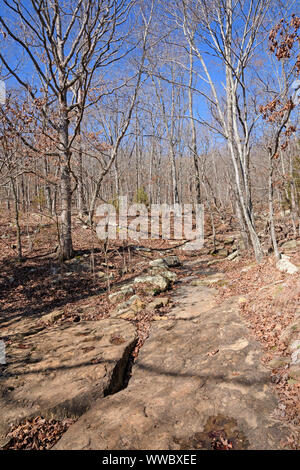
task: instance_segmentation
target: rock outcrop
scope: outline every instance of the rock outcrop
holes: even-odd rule
[[[5,436],[10,426],[26,418],[39,414],[45,417],[60,419],[67,417],[78,417],[93,405],[98,398],[122,389],[127,368],[128,358],[136,343],[136,331],[132,324],[124,320],[116,319],[106,319],[95,322],[82,322],[71,325],[67,323],[37,332],[29,333],[19,340],[15,340],[6,346],[6,357],[7,363],[0,376],[0,446],[5,440]]]
[[[233,298],[225,301],[220,307],[217,303],[214,289],[203,286],[182,286],[176,292],[177,304],[164,319],[153,323],[151,334],[141,350],[132,372],[132,377],[127,388],[115,394],[98,400],[65,434],[54,448],[59,449],[195,449],[210,448],[209,434],[220,426],[226,430],[226,438],[237,449],[282,449],[282,441],[286,436],[285,428],[273,417],[277,401],[270,388],[270,372],[261,362],[261,346],[251,339],[247,328],[238,312],[238,299]]]

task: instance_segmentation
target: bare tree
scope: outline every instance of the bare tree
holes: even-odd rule
[[[202,121],[215,131],[219,132],[226,141],[233,165],[240,212],[242,219],[240,224],[246,226],[248,235],[253,247],[257,261],[262,259],[262,251],[255,227],[253,213],[249,168],[250,158],[250,137],[259,116],[249,113],[249,89],[247,85],[247,69],[259,41],[260,30],[271,0],[252,0],[248,3],[240,1],[226,0],[178,0],[176,4],[177,8],[173,14],[176,22],[181,28],[192,52],[202,70],[199,76],[205,86],[199,91],[209,104],[215,124]],[[216,58],[217,64],[223,69],[225,82],[225,97],[223,97],[222,89],[215,80],[209,61],[212,56]]]
[[[61,162],[60,182],[61,200],[61,255],[65,260],[73,255],[71,228],[71,202],[72,197],[71,180],[72,171],[71,166],[72,146],[79,131],[84,112],[88,102],[88,93],[97,70],[102,69],[126,54],[128,50],[124,45],[126,34],[124,26],[133,2],[125,0],[68,0],[63,2],[59,0],[2,0],[9,12],[8,19],[0,15],[0,23],[4,32],[15,44],[16,50],[23,50],[36,74],[33,87],[25,78],[22,72],[9,63],[5,55],[0,52],[0,60],[6,69],[31,96],[34,101],[39,97],[39,83],[48,89],[50,102],[56,101],[57,107],[57,118],[52,119],[47,115],[47,119],[58,134],[58,152]],[[70,92],[77,88],[80,82],[80,97]],[[13,27],[12,20],[23,26],[20,28]],[[47,74],[41,64],[41,59],[45,62]]]
[[[108,151],[103,151],[99,161],[101,165],[101,170],[99,175],[97,175],[95,188],[91,200],[89,210],[89,221],[92,225],[95,212],[97,200],[102,182],[104,178],[108,173],[112,167],[116,159],[121,143],[125,136],[131,121],[133,111],[136,103],[142,80],[144,69],[144,64],[146,56],[147,47],[151,47],[148,44],[148,36],[151,24],[153,14],[154,0],[152,0],[148,14],[141,8],[142,23],[143,25],[142,36],[141,57],[138,62],[137,67],[137,71],[134,77],[134,82],[132,85],[133,90],[129,98],[129,102],[126,111],[122,113],[122,118],[118,125],[117,133],[112,133],[110,128],[105,123],[105,118],[103,118],[103,125],[108,131],[109,142]]]

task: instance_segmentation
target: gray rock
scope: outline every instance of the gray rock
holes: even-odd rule
[[[158,275],[158,274],[173,282],[176,281],[177,277],[176,273],[170,271],[165,267],[161,266],[157,266],[150,269],[149,273],[153,276]]]
[[[126,295],[125,293],[121,291],[116,291],[118,292],[111,293],[108,297],[110,302],[114,304],[120,302],[124,299]]]
[[[124,296],[125,295],[121,292],[114,292],[108,295],[109,302],[110,301],[112,303],[117,303],[123,300]]]
[[[174,255],[169,255],[171,256],[164,256],[166,257],[156,259],[149,262],[149,266],[152,267],[176,267],[181,265],[181,263],[178,257]]]
[[[298,267],[293,264],[289,261],[289,257],[285,256],[287,255],[282,255],[280,260],[278,261],[276,265],[277,269],[281,272],[285,272],[289,274],[294,274],[298,272],[299,271]]]
[[[173,255],[174,256],[170,255],[163,258],[163,260],[169,268],[170,267],[176,267],[181,265],[181,263],[178,257]]]
[[[155,267],[166,267],[164,260],[162,258],[158,258],[158,259],[153,260],[149,262],[149,266],[154,268]]]
[[[106,280],[110,279],[114,279],[114,275],[115,274],[111,273],[107,276],[107,273],[100,271],[97,274],[97,276],[101,279]]]
[[[138,284],[142,283],[150,285],[149,286],[149,290],[156,294],[163,292],[168,289],[171,285],[171,281],[165,277],[159,274],[157,275],[152,276],[136,277],[134,280],[134,284]]]
[[[66,265],[69,271],[76,272],[91,272],[91,267],[90,263],[86,262],[84,262],[79,258],[74,259],[65,261],[65,265]]]
[[[134,290],[133,289],[132,284],[128,284],[130,285],[126,285],[122,287],[121,287],[120,291],[125,295],[132,294],[134,294]]]
[[[229,255],[227,256],[227,260],[232,260],[236,258],[239,254],[239,251],[237,250],[235,251],[234,251]]]

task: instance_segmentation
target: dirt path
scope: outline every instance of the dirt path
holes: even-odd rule
[[[177,304],[165,318],[153,323],[151,334],[142,349],[132,371],[132,377],[127,388],[113,395],[98,399],[92,406],[63,436],[54,449],[207,449],[217,447],[241,449],[282,449],[288,431],[274,418],[277,401],[270,388],[270,371],[261,364],[261,346],[250,338],[249,331],[239,313],[238,298],[234,297],[227,300],[219,307],[216,303],[216,292],[212,287],[183,285],[174,292]]]

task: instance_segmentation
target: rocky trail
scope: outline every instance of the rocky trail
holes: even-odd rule
[[[198,260],[186,262],[180,269],[181,275],[174,290],[168,292],[173,308],[153,316],[150,333],[132,366],[132,355],[138,341],[137,330],[131,320],[136,313],[146,307],[131,287],[140,284],[156,293],[163,292],[175,281],[176,275],[172,267],[176,265],[176,257],[169,257],[168,267],[161,259],[151,262],[148,276],[138,278],[131,284],[112,294],[111,299],[117,306],[111,318],[95,321],[80,321],[79,323],[45,326],[56,320],[55,313],[46,316],[38,323],[28,319],[13,327],[9,321],[1,327],[8,340],[8,364],[3,370],[0,383],[0,405],[2,411],[0,421],[0,445],[7,446],[10,438],[8,432],[12,425],[39,414],[47,419],[62,419],[71,418],[77,420],[63,435],[53,448],[63,449],[282,449],[290,431],[278,417],[278,401],[271,386],[271,370],[262,363],[262,347],[252,336],[239,312],[241,297],[231,296],[219,302],[215,286],[226,282],[226,275],[207,269],[204,261]],[[153,307],[166,304],[166,298],[154,298]],[[200,280],[195,273],[203,275]]]
[[[260,363],[261,349],[258,343],[249,338],[249,332],[238,313],[238,298],[232,298],[219,307],[214,300],[216,292],[213,288],[182,286],[176,293],[178,303],[166,318],[154,324],[150,337],[143,347],[132,371],[132,377],[127,388],[116,394],[98,400],[65,434],[54,448],[59,449],[208,449],[213,441],[213,433],[223,430],[222,439],[237,449],[276,449],[281,447],[286,431],[272,416],[276,407],[276,400],[270,389],[270,372]]]

